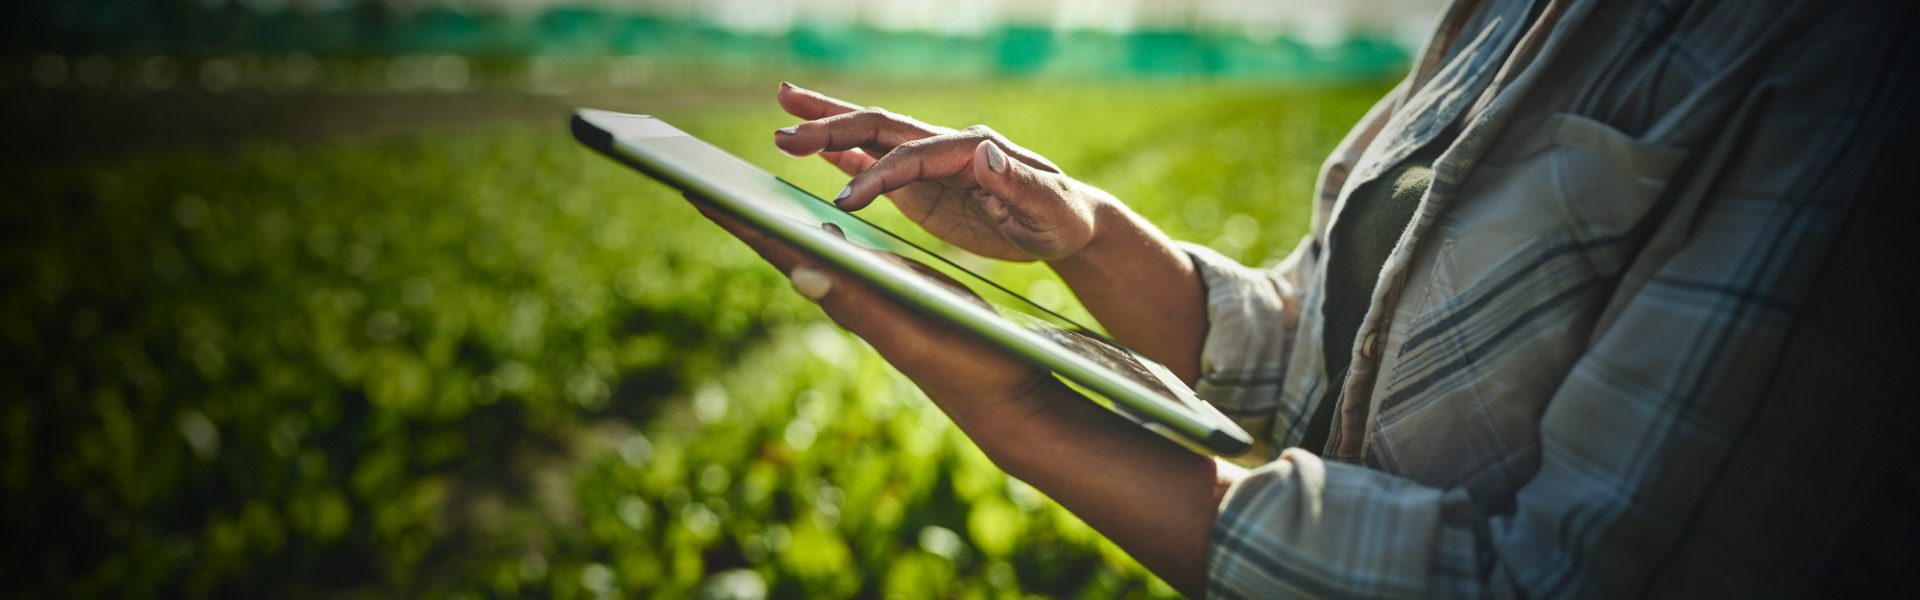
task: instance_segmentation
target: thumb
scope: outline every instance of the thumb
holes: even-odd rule
[[[1014,158],[992,140],[984,140],[977,145],[972,163],[974,177],[986,195],[977,199],[990,217],[1007,233],[1016,234],[1039,223],[1053,220],[1045,218],[1045,213],[1062,209],[1064,204],[1060,187],[1048,179],[1054,174],[1040,171]]]

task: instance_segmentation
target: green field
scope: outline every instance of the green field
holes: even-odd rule
[[[836,330],[776,274],[664,188],[574,145],[559,114],[293,143],[259,138],[5,168],[9,198],[0,207],[4,413],[5,573],[9,588],[55,596],[636,596],[1101,597],[1173,594],[1122,553],[1032,489],[1000,474],[937,410],[858,341]],[[1312,178],[1322,157],[1383,89],[1151,84],[1058,86],[1032,81],[921,89],[864,87],[850,98],[950,126],[984,122],[1124,200],[1178,238],[1205,243],[1250,263],[1277,259],[1305,232]],[[657,113],[820,194],[831,195],[845,179],[821,161],[788,159],[770,146],[770,131],[791,122],[775,108],[767,91],[651,106],[646,96],[612,98],[606,107]],[[1067,307],[1071,296],[1040,267],[996,266],[990,274],[1046,303]]]

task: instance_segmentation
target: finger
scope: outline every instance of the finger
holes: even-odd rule
[[[801,263],[788,272],[789,281],[797,292],[818,304],[835,323],[865,340],[883,355],[895,360],[950,344],[952,334],[941,324],[837,270],[810,263]]]
[[[873,157],[858,149],[842,151],[829,151],[821,152],[819,156],[848,175],[857,175],[873,165],[877,161]]]
[[[903,356],[907,353],[937,346],[939,341],[950,337],[951,333],[943,333],[939,324],[834,269],[822,266],[806,255],[690,194],[683,194],[701,213],[744,242],[786,275],[795,291],[818,304],[829,317],[842,327],[862,338],[885,356]],[[879,253],[950,286],[982,303],[956,281],[923,265],[886,253]],[[830,233],[845,236],[834,228]]]
[[[820,306],[831,320],[884,351],[902,347],[914,347],[904,343],[910,337],[924,335],[915,330],[929,327],[922,316],[907,310],[898,303],[834,269],[811,263],[802,262],[786,272],[790,284],[796,292]]]
[[[813,120],[859,110],[860,106],[793,85],[787,82],[782,82],[777,93],[777,101],[785,111],[794,116],[809,120]]]
[[[791,286],[804,297],[817,303],[822,301],[831,291],[834,283],[832,277],[826,272],[811,265],[803,264],[796,267],[787,273]]]
[[[868,205],[877,197],[919,181],[942,179],[969,172],[974,156],[972,139],[955,135],[922,140],[900,146],[854,177],[835,199],[835,204],[843,210],[858,210]]]
[[[984,212],[1006,233],[1033,221],[1036,211],[1065,206],[1063,185],[1055,174],[1040,170],[1010,155],[993,140],[980,141],[973,149],[972,173],[984,193],[975,196]]]
[[[822,266],[800,252],[690,194],[683,194],[699,211],[727,231],[739,238],[786,275],[795,291],[818,304],[829,317],[842,327],[865,340],[884,355],[893,356],[937,346],[937,342],[952,335],[940,331],[940,325],[834,269]],[[960,286],[957,282],[922,265],[885,253],[880,253],[951,285]],[[844,236],[835,228],[831,233]]]
[[[964,128],[962,132],[970,135],[977,140],[989,140],[994,142],[1012,157],[1038,170],[1053,173],[1063,173],[1059,167],[1044,157],[1009,140],[986,125],[977,124]]]
[[[877,108],[866,108],[806,122],[776,130],[775,145],[788,155],[801,156],[823,151],[841,151],[858,148],[877,158],[901,144],[914,140],[948,133],[952,131],[922,123],[907,117]]]

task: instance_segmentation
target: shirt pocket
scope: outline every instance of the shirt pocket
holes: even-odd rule
[[[1416,257],[1406,297],[1418,305],[1401,307],[1388,358],[1374,393],[1378,403],[1370,450],[1383,468],[1431,485],[1463,485],[1479,494],[1501,497],[1523,481],[1538,459],[1538,422],[1550,398],[1579,357],[1620,273],[1645,239],[1643,223],[1654,217],[1673,171],[1686,157],[1685,151],[1641,141],[1589,117],[1560,113],[1508,131],[1510,142],[1494,151],[1462,181],[1460,191],[1434,228],[1430,256]]]
[[[1561,113],[1550,116],[1546,123],[1550,148],[1546,156],[1548,194],[1558,206],[1569,233],[1590,251],[1622,243],[1634,247],[1633,239],[1646,237],[1642,227],[1659,203],[1675,170],[1687,156],[1686,150],[1640,140],[1604,123],[1579,115]],[[1616,274],[1624,265],[1624,260],[1601,260],[1594,265],[1606,275]]]

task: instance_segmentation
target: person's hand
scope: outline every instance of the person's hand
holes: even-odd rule
[[[1029,412],[1047,397],[1036,392],[1056,383],[1050,373],[1007,354],[950,325],[916,311],[854,279],[690,195],[687,199],[705,216],[742,241],[788,277],[797,292],[819,304],[836,323],[867,341],[890,363],[915,382],[957,422],[980,435],[990,435]],[[889,253],[890,258],[970,295],[966,288],[937,271]]]
[[[958,130],[930,125],[882,109],[862,107],[783,83],[777,97],[784,110],[807,121],[775,131],[775,145],[795,157],[816,153],[854,178],[834,201],[842,210],[860,210],[885,193],[903,213],[936,237],[974,253],[993,258],[1018,261],[1066,259],[1083,249],[1097,236],[1100,220],[1114,200],[1102,192],[1065,176],[1050,161],[1012,143],[982,124]]]

